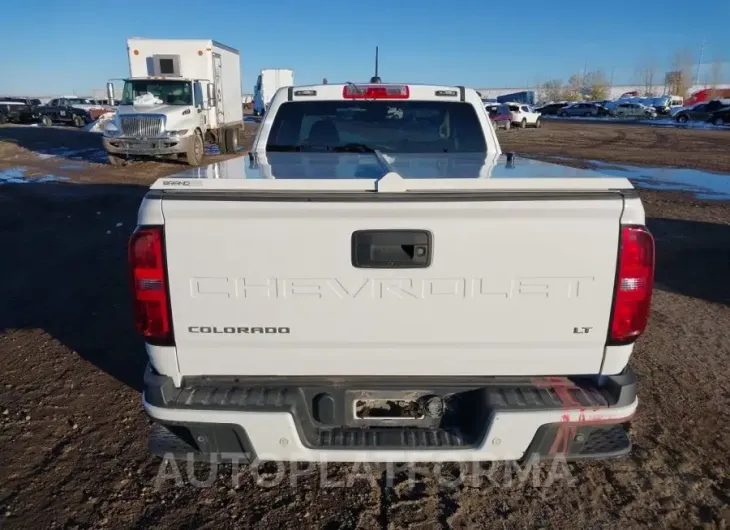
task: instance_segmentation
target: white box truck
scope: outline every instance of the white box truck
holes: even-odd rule
[[[146,156],[183,158],[192,166],[199,166],[203,160],[205,142],[217,144],[223,154],[238,150],[239,133],[243,126],[243,118],[240,57],[239,51],[212,40],[198,39],[157,39],[131,38],[127,40],[130,71],[130,77],[124,80],[124,88],[116,116],[104,125],[103,140],[111,164],[117,166],[125,164],[130,157]],[[114,84],[108,83],[108,97],[113,100]]]
[[[254,96],[253,107],[254,115],[261,116],[264,114],[277,90],[282,87],[293,86],[294,82],[293,71],[289,69],[262,69],[258,77],[254,89]]]

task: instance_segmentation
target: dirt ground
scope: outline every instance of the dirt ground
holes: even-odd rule
[[[546,121],[542,129],[514,129],[498,132],[503,150],[513,150],[519,154],[549,160],[553,157],[573,157],[589,160],[596,160],[642,166],[665,166],[723,172],[730,172],[730,127],[719,130],[704,130],[622,124],[557,121]]]
[[[730,208],[728,202],[699,200],[686,193],[640,191],[657,244],[657,281],[650,327],[638,344],[631,362],[640,379],[640,406],[632,428],[634,452],[624,460],[571,464],[550,476],[551,465],[543,463],[539,481],[521,481],[510,465],[486,466],[459,479],[457,466],[420,466],[420,473],[381,471],[350,482],[353,465],[332,465],[285,473],[285,479],[263,475],[263,467],[235,475],[230,466],[220,466],[207,486],[207,465],[198,465],[193,477],[182,463],[178,468],[184,484],[175,484],[175,470],[147,454],[149,424],[139,400],[146,354],[131,325],[126,272],[126,241],[135,224],[137,207],[148,183],[185,166],[152,162],[117,169],[101,163],[99,137],[74,130],[4,127],[0,128],[0,170],[24,166],[27,175],[68,176],[78,184],[0,185],[0,360],[0,525],[4,528],[403,528],[728,528],[730,524],[730,326]],[[541,158],[560,157],[639,164],[693,167],[730,173],[730,133],[555,122],[542,129],[499,133],[505,149]],[[245,135],[250,143],[253,125]]]

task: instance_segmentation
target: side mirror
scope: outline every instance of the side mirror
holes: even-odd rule
[[[109,82],[108,82],[106,86],[107,90],[107,98],[110,106],[114,104],[115,96],[115,89],[113,83]]]
[[[207,86],[207,93],[208,107],[215,107],[217,103],[215,95],[215,92],[214,85],[209,83]]]

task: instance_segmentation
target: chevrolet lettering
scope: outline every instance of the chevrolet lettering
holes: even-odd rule
[[[460,299],[504,300],[511,299],[542,299],[586,298],[590,296],[594,277],[526,277],[513,279],[489,277],[411,278],[407,277],[385,278],[260,278],[210,277],[194,277],[190,279],[190,293],[193,298],[212,298],[273,299],[344,300],[383,299],[424,300],[428,299],[443,300],[447,298]]]
[[[646,227],[643,205],[630,180],[503,154],[491,120],[477,92],[462,86],[356,83],[279,88],[263,118],[249,156],[235,157],[157,180],[143,200],[128,250],[135,320],[148,354],[142,405],[154,422],[150,446],[153,453],[183,458],[190,453],[218,459],[329,462],[407,462],[515,460],[535,458],[599,459],[625,456],[631,451],[630,424],[639,406],[636,376],[630,365],[634,346],[647,327],[654,277],[654,239]]]

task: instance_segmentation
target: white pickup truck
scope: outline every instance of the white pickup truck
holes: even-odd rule
[[[653,287],[654,245],[639,197],[629,180],[503,155],[487,113],[475,90],[452,86],[327,84],[279,89],[248,155],[155,181],[142,203],[128,250],[136,324],[146,343],[149,365],[144,378],[143,406],[155,423],[149,445],[154,454],[242,460],[387,462],[518,460],[528,457],[605,458],[627,455],[631,447],[626,427],[637,407],[636,377],[628,365],[634,344],[646,327]]]

